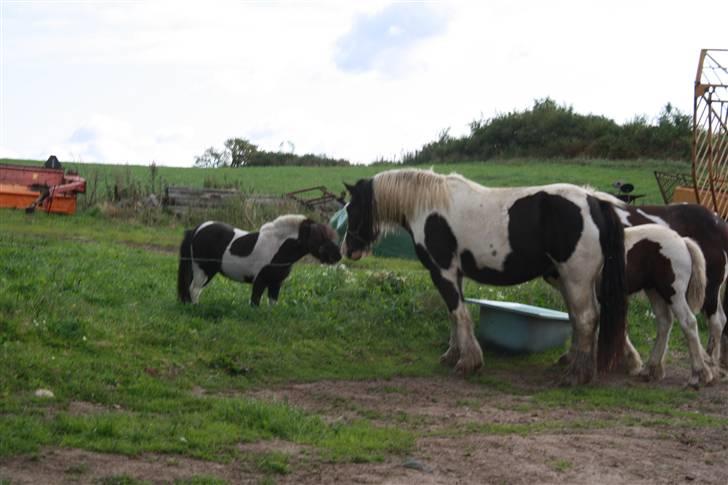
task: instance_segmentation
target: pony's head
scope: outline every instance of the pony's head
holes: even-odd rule
[[[305,219],[300,225],[298,242],[303,245],[309,253],[321,262],[325,264],[333,264],[337,262],[341,259],[341,253],[337,241],[338,237],[337,234],[329,225],[317,223],[310,219]]]
[[[346,204],[347,218],[347,230],[342,247],[342,252],[350,259],[357,260],[368,253],[379,234],[378,228],[375,224],[375,207],[372,179],[361,179],[354,185],[344,184],[350,194],[350,201]]]

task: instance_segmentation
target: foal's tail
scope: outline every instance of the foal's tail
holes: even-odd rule
[[[706,276],[706,263],[705,258],[698,244],[692,238],[682,238],[690,254],[692,265],[691,275],[687,290],[686,298],[689,306],[695,312],[699,311],[703,304],[707,279]]]
[[[602,271],[602,283],[599,290],[600,312],[597,365],[599,371],[607,371],[615,368],[623,355],[626,343],[627,289],[625,271],[624,229],[612,203],[605,200],[598,200],[599,208],[602,217],[595,215],[600,233],[600,243],[604,260]]]
[[[191,249],[194,230],[186,230],[180,248],[180,257],[178,269],[178,283],[177,287],[179,300],[184,303],[188,303],[192,301],[190,293],[190,284],[191,286],[193,276],[192,271],[192,257]]]

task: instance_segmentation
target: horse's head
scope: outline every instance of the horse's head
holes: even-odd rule
[[[372,245],[378,237],[378,231],[375,226],[373,187],[373,179],[361,179],[353,186],[346,184],[345,185],[351,196],[350,201],[346,206],[347,216],[347,230],[342,248],[342,252],[350,259],[357,260],[369,253]]]
[[[337,238],[337,234],[329,225],[317,223],[309,219],[305,219],[301,225],[299,233],[299,242],[306,248],[309,253],[320,261],[325,264],[333,264],[337,262],[341,259],[341,253],[336,242]]]

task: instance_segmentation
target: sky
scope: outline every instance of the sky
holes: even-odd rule
[[[728,48],[728,1],[618,0],[600,1],[520,0],[412,2],[362,1],[106,1],[0,1],[0,157],[46,160],[51,153],[63,161],[190,166],[210,146],[221,148],[226,138],[243,137],[265,150],[320,154],[360,163],[399,158],[433,140],[446,128],[453,137],[468,134],[470,122],[532,107],[534,100],[550,97],[582,114],[604,115],[622,124],[641,114],[653,120],[668,101],[685,113],[692,113],[692,92],[700,48]]]

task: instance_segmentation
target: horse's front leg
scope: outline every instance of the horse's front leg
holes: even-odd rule
[[[455,371],[460,374],[465,375],[471,374],[483,366],[483,355],[474,333],[474,325],[469,311],[466,307],[464,301],[460,300],[458,305],[455,310],[451,312],[451,318],[456,328],[456,335],[459,353],[459,358],[455,366]]]
[[[440,363],[453,368],[457,363],[460,357],[460,353],[458,345],[457,334],[457,322],[452,313],[450,313],[450,329],[449,346],[445,353],[442,354],[440,358]]]
[[[440,274],[440,279],[433,277],[433,281],[437,279],[436,284],[448,307],[451,321],[451,331],[449,349],[441,358],[441,362],[455,366],[455,371],[460,374],[467,375],[476,371],[483,366],[483,355],[474,333],[474,327],[470,312],[465,305],[462,289],[462,273],[455,269]]]
[[[259,306],[262,295],[265,289],[268,285],[268,281],[267,278],[261,276],[260,272],[253,281],[253,285],[250,302],[251,306]]]
[[[443,298],[448,308],[451,322],[451,330],[448,349],[440,358],[441,363],[450,366],[454,366],[456,372],[465,375],[472,373],[482,367],[483,361],[482,351],[475,337],[472,319],[468,310],[465,305],[462,293],[462,276],[458,276],[457,269],[453,272],[443,272],[436,268],[432,268],[430,272],[432,280]]]
[[[268,297],[270,305],[276,304],[278,300],[280,291],[282,285],[282,281],[273,281],[268,286]]]

